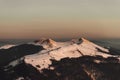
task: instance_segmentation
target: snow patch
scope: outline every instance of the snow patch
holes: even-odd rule
[[[1,45],[0,49],[8,49],[16,45],[8,45],[10,44],[2,46]]]

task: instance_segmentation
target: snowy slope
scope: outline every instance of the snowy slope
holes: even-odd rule
[[[0,49],[8,49],[16,45],[7,44],[9,45],[7,45],[1,46]]]
[[[68,58],[67,57],[71,58],[75,58],[86,55],[93,56],[99,55],[104,57],[107,58],[107,57],[111,57],[113,55],[106,54],[109,53],[109,50],[99,46],[83,38],[79,39],[78,39],[66,42],[56,42],[50,39],[44,39],[41,44],[41,39],[40,42],[38,40],[35,44],[39,45],[43,45],[46,50],[44,50],[36,54],[25,56],[25,60],[24,58],[25,63],[30,64],[38,70],[40,71],[45,68],[49,68],[49,66],[50,64],[51,66],[51,59],[59,61],[60,60],[64,58]],[[36,66],[39,65],[39,67]],[[54,69],[52,68],[50,68],[50,69]],[[51,45],[53,46],[50,46]]]

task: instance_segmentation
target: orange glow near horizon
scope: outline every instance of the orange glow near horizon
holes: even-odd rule
[[[79,20],[75,21],[35,21],[23,23],[19,24],[20,23],[11,24],[13,23],[9,24],[4,24],[0,25],[4,27],[1,27],[0,34],[1,38],[14,38],[19,39],[24,38],[24,39],[44,37],[57,38],[68,38],[81,37],[98,38],[118,38],[120,37],[119,34],[120,34],[119,29],[119,21],[103,21],[97,20],[99,21],[95,20],[97,21],[91,20]]]
[[[120,9],[119,11],[120,5],[120,1],[118,0],[71,0],[0,0],[0,39],[21,39],[38,38],[42,37],[55,38],[73,38],[78,37],[97,38],[120,38]]]

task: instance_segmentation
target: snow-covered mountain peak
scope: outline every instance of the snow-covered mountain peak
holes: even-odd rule
[[[54,40],[47,38],[42,38],[33,42],[37,43],[35,44],[40,44],[41,45],[45,48],[51,48],[56,46],[56,42]]]
[[[101,52],[108,53],[109,51],[109,50],[94,43],[84,38],[80,38],[79,41],[79,46],[85,47],[83,48],[90,50],[88,49],[92,50],[103,51]]]
[[[78,44],[85,43],[89,43],[87,44],[91,43],[92,43],[92,42],[82,37],[82,38],[77,39],[73,39],[71,40],[72,42],[77,44],[78,42]]]
[[[90,43],[92,42],[88,40],[82,37],[81,39],[83,41],[81,42]]]
[[[43,44],[45,40],[46,42],[44,43],[48,42],[46,43],[50,43],[48,44],[46,44],[46,46],[50,44],[53,44],[52,45],[56,43],[56,46],[58,47],[50,48],[51,49],[46,48],[46,50],[42,51],[37,54],[36,54],[25,56],[25,59],[24,59],[27,64],[30,64],[35,67],[39,70],[41,71],[42,69],[47,68],[48,68],[51,63],[51,59],[57,60],[58,61],[64,58],[76,58],[82,56],[96,56],[98,55],[104,57],[109,57],[113,55],[106,54],[110,51],[109,50],[97,45],[90,41],[84,38],[79,38],[81,39],[75,39],[71,41],[63,42],[56,42],[50,39],[44,40],[43,42]],[[39,68],[35,66],[37,65],[41,66]]]

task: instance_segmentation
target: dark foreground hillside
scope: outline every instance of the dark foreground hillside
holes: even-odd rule
[[[107,58],[104,58],[100,56],[93,56],[95,57],[89,56],[81,56],[83,57],[75,58],[66,58],[59,60],[61,61],[50,60],[52,61],[52,65],[49,66],[49,69],[44,69],[40,72],[35,68],[28,64],[25,64],[24,62],[15,67],[10,69],[11,70],[4,72],[6,71],[0,70],[0,80],[15,80],[20,77],[24,78],[18,80],[120,80],[120,75],[119,77],[120,71],[120,64],[118,59],[116,58],[111,57]],[[37,65],[35,65],[39,68],[41,66]]]

